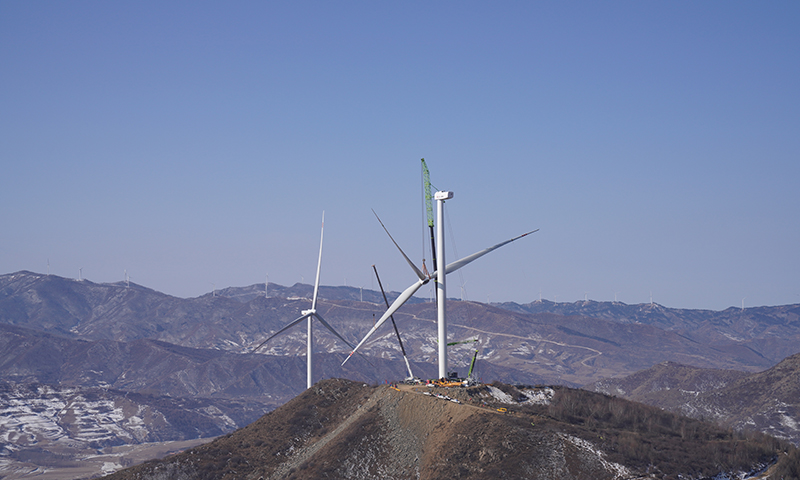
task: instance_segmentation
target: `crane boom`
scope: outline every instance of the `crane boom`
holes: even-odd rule
[[[430,232],[431,249],[433,266],[437,266],[436,259],[436,254],[434,230],[434,222],[432,198],[431,190],[430,173],[424,158],[421,159],[422,166],[423,188],[423,193],[424,193],[428,227]]]
[[[434,222],[431,189],[430,175],[429,170],[423,157],[421,160],[422,166],[423,184],[423,188],[425,196],[425,201],[427,217],[427,222],[429,227],[434,227]]]
[[[475,380],[473,376],[474,368],[476,361],[478,353],[478,348],[476,348],[471,362],[467,376],[467,382],[475,382]]]

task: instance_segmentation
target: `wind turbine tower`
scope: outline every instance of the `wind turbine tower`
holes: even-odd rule
[[[443,212],[445,200],[453,199],[453,192],[447,191],[437,191],[434,195],[437,205],[437,222],[436,226],[437,232],[437,251],[438,255],[436,259],[437,279],[437,314],[438,334],[439,378],[447,378],[447,335],[446,312],[446,268],[444,242]]]
[[[260,348],[270,340],[283,332],[306,319],[307,321],[307,388],[311,388],[313,384],[313,319],[316,318],[325,327],[338,338],[352,349],[355,348],[328,324],[316,310],[317,300],[319,289],[324,227],[324,213],[323,211],[320,239],[320,247],[311,307],[310,309],[301,311],[301,316],[296,319],[273,334],[252,350],[253,353],[257,352]]]
[[[437,202],[436,248],[437,252],[436,265],[436,272],[429,274],[418,268],[403,251],[377,216],[379,222],[416,275],[418,280],[401,293],[387,310],[351,352],[342,364],[343,366],[348,360],[394,312],[402,306],[416,291],[435,277],[437,297],[437,328],[439,367],[439,378],[447,378],[447,334],[446,311],[446,275],[454,272],[477,259],[509,243],[538,231],[538,229],[517,236],[505,241],[462,258],[448,265],[445,261],[443,214],[445,201],[453,198],[453,191],[437,191],[433,197]]]

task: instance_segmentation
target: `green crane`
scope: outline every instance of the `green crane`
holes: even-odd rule
[[[421,160],[422,168],[423,191],[427,217],[427,223],[429,228],[431,245],[432,261],[433,268],[436,269],[436,255],[434,229],[434,220],[432,200],[430,176],[429,170],[423,157]],[[425,264],[424,253],[423,254],[423,271],[428,274]]]
[[[479,338],[468,339],[468,340],[448,342],[446,346],[453,346],[471,343],[479,343]],[[478,348],[477,346],[475,352],[469,367],[469,372],[467,378],[469,379],[472,374],[474,366],[475,361],[478,353]],[[452,372],[448,372],[450,379],[458,378],[457,370]]]
[[[474,371],[474,367],[477,359],[478,353],[478,348],[477,346],[472,358],[467,376],[466,380],[468,386],[474,385],[478,383],[473,375]]]

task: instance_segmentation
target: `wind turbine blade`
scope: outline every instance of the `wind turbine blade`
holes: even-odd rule
[[[388,310],[390,306],[384,290],[382,286],[382,283],[378,274],[377,269],[375,265],[372,265],[373,269],[376,275],[377,280],[383,297]],[[389,315],[391,320],[403,355],[405,358],[406,354],[400,335],[392,315]]]
[[[284,327],[265,340],[255,348],[253,349],[251,353],[254,353],[270,340],[286,330],[301,322],[303,320],[307,318],[310,314],[308,313],[301,316]]]
[[[420,280],[425,280],[426,277],[415,265],[403,251],[388,231],[388,230],[384,225],[380,219],[377,214],[373,208],[373,212],[381,225],[386,232],[389,237],[398,249],[408,263],[414,271],[417,276]]]
[[[393,315],[389,315],[400,346],[402,354],[406,364],[409,375],[408,379],[414,378],[406,354],[402,340],[400,336],[399,331],[394,320]],[[374,271],[387,308],[387,310],[390,306],[384,290],[379,276],[375,265],[372,266]]]
[[[311,309],[315,311],[318,292],[320,276],[321,265],[322,251],[323,244],[324,224],[324,212],[323,210],[322,219],[322,223],[320,241],[320,247],[319,251],[318,264],[316,273],[316,277],[314,289]]]
[[[387,319],[391,317],[395,311],[399,309],[421,286],[428,282],[426,278],[424,281],[422,279],[408,287],[396,300],[395,300],[391,306],[380,318],[348,356],[342,364],[343,366],[347,361]]]
[[[312,314],[332,333],[349,347],[352,349],[354,349],[353,345],[342,337],[339,333],[334,330],[326,321],[317,313]]]
[[[453,272],[481,257],[503,246],[516,240],[538,231],[540,229],[536,229],[503,242],[470,255],[447,265],[444,271],[448,274]]]

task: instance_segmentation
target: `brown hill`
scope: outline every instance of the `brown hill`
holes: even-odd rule
[[[666,362],[624,378],[600,380],[589,387],[593,390],[619,396],[698,418],[713,420],[722,425],[740,429],[754,429],[800,444],[800,353],[785,359],[775,366],[762,372],[750,374],[744,372],[704,369]]]
[[[235,433],[161,461],[150,462],[110,475],[109,479],[339,479],[433,479],[450,478],[473,479],[497,478],[572,479],[650,478],[706,478],[725,472],[738,475],[764,469],[791,448],[765,436],[736,434],[702,422],[678,416],[650,407],[595,393],[567,388],[515,387],[499,384],[462,389],[395,389],[333,379],[319,383],[285,405]],[[447,393],[459,402],[424,393]]]

